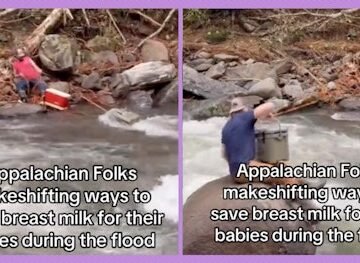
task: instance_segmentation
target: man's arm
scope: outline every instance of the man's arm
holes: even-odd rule
[[[271,115],[274,109],[274,104],[272,102],[268,102],[266,103],[259,105],[261,106],[256,107],[254,111],[254,115],[256,119],[265,119],[271,117]]]
[[[40,75],[42,73],[42,69],[38,67],[34,61],[30,58],[29,57],[29,61],[31,64]]]

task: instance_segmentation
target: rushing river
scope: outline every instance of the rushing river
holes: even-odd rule
[[[360,119],[359,114],[351,113],[335,113],[325,109],[305,112],[298,114],[288,115],[280,118],[282,125],[289,129],[290,164],[301,164],[305,162],[311,163],[316,162],[322,165],[334,165],[339,166],[339,162],[349,162],[355,165],[359,165],[360,141]],[[221,147],[220,138],[221,130],[226,121],[226,118],[213,118],[202,121],[188,120],[184,121],[184,203],[188,196],[204,184],[227,174],[227,164],[221,157]],[[327,242],[316,250],[318,254],[360,254],[360,249],[358,242],[337,244],[332,244]],[[320,227],[325,230],[332,226],[337,226],[344,230],[352,230],[356,232],[359,227],[358,222],[347,222],[343,221],[338,223],[334,222],[321,222]],[[327,187],[339,187],[360,186],[360,179],[343,178],[327,182]],[[360,208],[358,201],[348,201],[330,200],[328,204],[332,204],[340,208],[344,208],[350,204],[357,208]]]
[[[178,187],[177,164],[177,119],[175,110],[169,110],[167,115],[161,115],[157,112],[152,112],[134,125],[127,127],[114,121],[106,114],[99,117],[99,112],[91,108],[83,106],[71,111],[61,112],[56,112],[19,119],[5,120],[0,120],[0,168],[19,168],[31,165],[44,168],[56,165],[62,166],[67,164],[71,167],[79,167],[91,169],[91,165],[98,164],[108,167],[115,165],[122,165],[128,168],[138,168],[138,180],[134,182],[106,181],[69,183],[65,182],[43,182],[39,183],[29,182],[18,182],[13,185],[2,185],[3,189],[10,190],[23,189],[27,187],[34,188],[38,186],[58,187],[62,190],[109,190],[118,191],[125,190],[130,191],[136,187],[142,190],[148,190],[152,195],[151,203],[139,205],[132,203],[124,204],[114,208],[100,204],[83,204],[76,209],[85,209],[94,213],[102,209],[118,212],[130,209],[136,209],[141,212],[151,212],[154,208],[167,214],[163,225],[155,227],[123,226],[92,226],[80,227],[76,226],[34,227],[21,226],[1,227],[1,235],[17,235],[21,236],[31,231],[38,235],[45,235],[52,231],[57,235],[77,235],[83,232],[90,232],[94,235],[109,235],[114,232],[122,232],[133,235],[144,235],[155,231],[157,236],[157,249],[114,249],[109,247],[104,249],[78,249],[73,253],[80,254],[171,254],[177,253]],[[57,212],[70,212],[74,209],[65,204],[56,205],[50,204],[14,204],[8,205],[0,204],[0,209],[5,209],[9,212],[46,212],[53,209]],[[62,254],[67,253],[60,249],[25,249],[20,247],[14,250],[2,249],[1,254]]]

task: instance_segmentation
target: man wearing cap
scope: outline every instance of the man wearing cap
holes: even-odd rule
[[[222,131],[222,136],[223,156],[228,162],[230,174],[236,183],[246,183],[248,179],[244,177],[246,176],[236,177],[240,163],[252,166],[271,166],[271,164],[262,163],[254,160],[256,151],[255,124],[258,119],[264,119],[272,117],[272,113],[274,109],[274,104],[270,102],[264,103],[253,110],[246,108],[241,98],[237,97],[231,101],[230,118],[225,125]],[[265,183],[278,184],[301,184],[300,180],[296,178],[273,178],[269,177]]]
[[[18,48],[15,52],[15,56],[13,60],[12,59],[12,64],[16,80],[15,81],[16,88],[20,97],[21,102],[27,102],[27,96],[26,92],[28,88],[35,87],[39,89],[43,98],[47,86],[45,82],[41,80],[41,75],[42,71],[30,57],[26,55],[24,48]]]

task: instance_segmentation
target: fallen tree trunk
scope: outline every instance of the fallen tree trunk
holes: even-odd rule
[[[5,9],[4,11],[0,12],[0,17],[2,17],[14,12],[20,9]]]
[[[29,53],[31,54],[35,52],[39,47],[46,33],[48,33],[51,29],[55,27],[58,22],[63,15],[68,15],[67,10],[65,9],[61,9],[57,8],[59,9],[54,9],[47,17],[32,33],[25,41],[25,44]]]

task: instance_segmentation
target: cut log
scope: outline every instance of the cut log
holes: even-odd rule
[[[32,33],[25,41],[25,44],[29,53],[32,54],[37,50],[41,43],[45,35],[46,34],[57,25],[63,15],[68,15],[68,13],[66,9],[54,9],[47,17]]]

